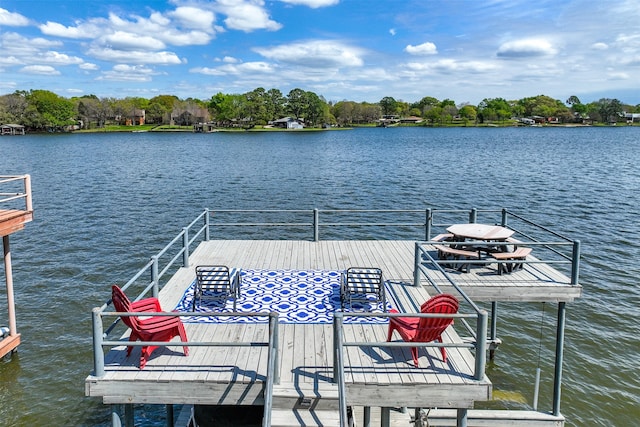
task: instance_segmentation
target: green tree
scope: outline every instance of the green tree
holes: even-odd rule
[[[397,114],[398,105],[398,101],[397,101],[392,97],[387,96],[382,98],[379,102],[379,104],[382,110],[383,115],[393,115]]]
[[[303,117],[307,109],[308,101],[307,96],[305,91],[299,88],[295,88],[290,91],[287,96],[286,109],[295,119],[299,119]]]
[[[601,98],[596,104],[596,108],[598,112],[603,123],[610,123],[617,122],[618,117],[620,116],[623,111],[622,104],[618,99]]]
[[[481,123],[488,120],[498,120],[502,121],[510,117],[511,117],[511,108],[508,102],[502,98],[485,98],[478,106],[478,117]]]
[[[60,130],[66,126],[75,124],[76,113],[74,104],[70,100],[63,98],[52,92],[45,90],[31,90],[26,97],[28,104],[27,110],[25,116],[25,125],[32,128],[37,129]]]
[[[460,116],[463,120],[466,126],[469,122],[475,122],[475,121],[477,117],[477,112],[476,107],[467,104],[460,107],[458,112]]]
[[[284,113],[284,107],[286,100],[282,93],[279,89],[272,88],[268,90],[266,94],[267,98],[267,113],[270,120],[278,119],[282,117]]]

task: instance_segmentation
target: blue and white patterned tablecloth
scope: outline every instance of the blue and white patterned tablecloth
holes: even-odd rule
[[[238,312],[278,312],[280,323],[332,323],[334,312],[340,310],[340,272],[327,270],[243,270],[241,272],[241,289],[236,308]],[[255,318],[245,317],[183,316],[183,321],[188,323],[239,322],[267,322],[266,316]],[[202,299],[196,308],[197,312],[233,312],[232,299],[225,301],[212,299]],[[345,306],[345,311],[381,313],[381,307],[376,301],[354,301],[353,306]],[[192,311],[194,281],[185,292],[175,310],[187,312]],[[366,318],[345,316],[345,322],[388,323],[388,318]],[[388,303],[387,311],[392,307]]]

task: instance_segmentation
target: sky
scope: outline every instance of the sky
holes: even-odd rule
[[[20,90],[45,89],[65,97],[89,95],[120,98],[129,96],[148,98],[165,94],[208,100],[217,93],[240,94],[260,87],[280,89],[285,96],[294,87],[313,92],[329,101],[379,102],[385,96],[412,103],[426,96],[474,105],[486,98],[519,99],[543,94],[562,101],[576,95],[584,104],[603,98],[615,98],[626,104],[640,105],[640,0],[597,1],[443,0],[111,0],[0,0],[0,95]]]

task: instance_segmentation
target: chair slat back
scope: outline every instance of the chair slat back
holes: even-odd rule
[[[416,334],[415,341],[425,342],[429,342],[439,338],[442,333],[449,325],[453,323],[454,318],[421,318],[418,326],[418,330]],[[438,294],[430,299],[421,306],[421,313],[456,314],[460,305],[458,301],[453,295],[447,294]]]
[[[112,300],[114,307],[117,312],[133,312],[130,300],[118,285],[112,285]],[[137,331],[139,330],[139,325],[137,317],[125,316],[121,316],[122,321],[130,328]]]
[[[196,269],[197,285],[202,291],[225,292],[230,292],[232,285],[230,271],[228,267],[224,266],[198,266]]]
[[[347,288],[353,291],[358,291],[362,292],[369,291],[374,291],[381,288],[383,286],[382,271],[378,268],[370,268],[352,267],[346,270],[346,280]]]

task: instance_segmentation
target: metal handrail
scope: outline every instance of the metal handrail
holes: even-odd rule
[[[0,175],[0,184],[4,184],[19,181],[23,182],[22,188],[20,190],[11,192],[0,192],[0,203],[7,203],[15,200],[24,199],[25,203],[25,210],[29,212],[33,211],[31,185],[31,178],[29,174],[23,175]]]
[[[274,362],[277,357],[278,347],[277,341],[278,335],[278,312],[239,312],[217,313],[189,312],[107,312],[97,306],[92,312],[93,328],[94,368],[94,376],[101,377],[105,374],[104,363],[104,348],[118,346],[125,344],[129,347],[155,346],[178,347],[186,346],[201,347],[269,347],[268,359],[273,366],[272,373],[272,379],[274,383],[279,383],[279,373]],[[153,316],[172,317],[180,317],[184,316],[199,317],[269,317],[269,339],[265,342],[229,342],[207,341],[137,341],[107,340],[107,334],[103,332],[103,317],[123,317]]]

